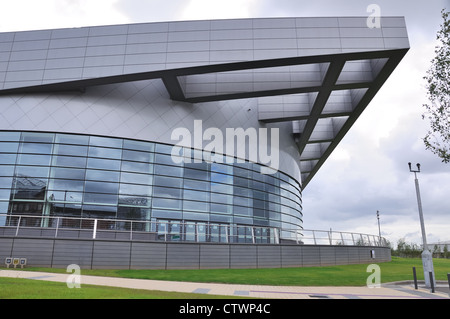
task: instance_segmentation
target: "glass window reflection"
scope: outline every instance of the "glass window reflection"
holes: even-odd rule
[[[123,160],[135,161],[142,162],[149,162],[149,163],[153,162],[153,153],[138,151],[127,150],[123,150],[122,157]]]
[[[154,150],[154,143],[148,142],[139,141],[131,140],[124,140],[123,143],[123,148],[125,149],[141,151],[148,152],[153,152]]]
[[[86,180],[99,181],[115,182],[119,182],[120,174],[120,173],[116,171],[112,171],[96,170],[89,169],[87,170],[86,171]]]
[[[49,189],[55,190],[74,191],[78,191],[82,192],[84,188],[84,181],[80,180],[73,180],[53,179],[55,180],[50,180],[49,187]]]
[[[120,149],[109,148],[97,147],[90,146],[89,149],[88,156],[92,157],[96,157],[110,159],[120,159],[122,155],[122,150]]]
[[[8,142],[0,142],[0,152],[3,153],[17,153],[19,145],[18,143]]]
[[[302,223],[301,189],[296,180],[281,172],[271,175],[260,174],[260,164],[223,162],[175,164],[171,156],[172,146],[132,140],[70,134],[0,132],[0,188],[3,201],[11,206],[10,212],[44,212],[58,215],[71,214],[75,216],[88,216],[132,218],[172,219],[224,223],[245,223],[271,226],[296,227]],[[213,227],[206,224],[206,232]],[[28,204],[36,201],[40,206]]]
[[[52,152],[53,144],[35,143],[21,143],[19,152],[23,153],[36,154],[51,154]]]
[[[4,165],[0,165],[0,176],[13,176],[14,174],[15,166]]]
[[[85,168],[86,166],[86,158],[82,157],[68,156],[54,156],[53,159],[53,164],[54,166],[67,167],[72,167]]]
[[[21,141],[24,142],[28,142],[47,143],[53,143],[54,135],[55,134],[49,133],[48,133],[28,132],[23,132],[21,135]]]
[[[16,169],[15,175],[19,177],[40,178],[45,177],[46,179],[49,175],[49,171],[50,169],[49,167],[45,167],[21,166],[17,166]]]
[[[153,169],[153,165],[149,163],[123,161],[122,164],[122,171],[127,171],[131,172],[144,173],[151,174]]]
[[[89,144],[92,146],[108,147],[117,148],[121,148],[123,143],[122,139],[116,138],[112,138],[95,136],[91,136],[90,139]]]
[[[145,196],[151,196],[152,192],[152,186],[146,185],[125,184],[124,184],[120,184],[120,194],[138,195]]]
[[[120,170],[121,162],[118,160],[114,160],[95,158],[88,158],[87,165],[88,168],[98,169],[113,170]]]
[[[51,161],[51,156],[49,155],[39,155],[33,154],[35,155],[27,154],[20,154],[18,155],[17,164],[20,165],[34,165],[49,166]]]
[[[88,151],[88,146],[70,145],[55,144],[54,149],[54,154],[58,155],[79,156],[86,156]]]
[[[151,183],[152,185],[153,175],[144,174],[136,173],[122,172],[120,176],[120,182],[123,183],[131,183],[136,184],[151,185]]]
[[[6,154],[0,153],[0,164],[13,164],[13,166],[16,162],[16,159],[17,155],[15,154]]]
[[[92,181],[86,181],[85,186],[85,192],[100,193],[111,193],[116,194],[118,193],[119,185],[118,183],[95,182]]]
[[[55,143],[68,144],[88,145],[89,141],[89,136],[80,135],[68,134],[56,134],[55,141]]]
[[[67,168],[63,168],[53,167],[51,170],[50,176],[51,178],[70,179],[84,180],[85,178],[85,170],[83,169]]]

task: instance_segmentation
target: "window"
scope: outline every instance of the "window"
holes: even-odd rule
[[[115,182],[119,182],[120,174],[119,172],[115,171],[109,171],[95,170],[89,169],[87,170],[86,171],[86,180],[100,181]]]
[[[122,158],[124,160],[134,161],[143,162],[153,162],[153,153],[144,152],[140,151],[124,150],[123,149]]]
[[[72,167],[85,168],[86,166],[86,158],[82,157],[68,156],[54,156],[53,159],[53,164],[54,166],[67,167]]]
[[[8,142],[0,142],[0,153],[17,153],[18,148],[19,144],[18,143]]]
[[[153,175],[144,174],[136,173],[122,172],[120,178],[121,183],[129,183],[138,184],[151,185],[153,180]]]
[[[134,172],[139,173],[144,173],[151,174],[153,169],[153,168],[152,164],[148,163],[137,162],[123,161],[122,164],[122,171]]]
[[[114,160],[95,158],[88,158],[87,165],[88,168],[98,169],[113,170],[120,170],[121,162],[118,160]]]
[[[20,146],[20,150],[18,150],[22,153],[35,154],[51,154],[52,152],[53,144],[37,143],[22,143]]]
[[[251,163],[175,163],[171,156],[172,146],[131,140],[70,134],[0,132],[0,202],[6,211],[25,214],[49,214],[55,216],[76,216],[81,217],[134,219],[143,221],[132,225],[148,232],[152,226],[144,221],[161,219],[168,221],[167,231],[175,236],[183,236],[191,240],[208,240],[220,242],[226,239],[220,225],[233,223],[277,227],[301,226],[301,186],[292,178],[280,172],[272,175],[260,174],[260,165]],[[178,224],[182,219],[193,222],[185,227]],[[266,235],[262,229],[258,236],[263,242]],[[247,240],[246,230],[242,230],[241,240]],[[131,227],[131,223],[125,224],[113,227]]]
[[[65,179],[69,179],[84,180],[85,178],[85,171],[84,169],[66,168],[61,168],[53,167],[51,170],[50,177],[52,178]]]
[[[126,184],[121,184],[120,187],[120,194],[140,195],[141,196],[151,196],[152,190],[152,186],[146,185]]]
[[[88,155],[91,157],[95,157],[111,159],[121,159],[122,154],[122,150],[120,149],[97,147],[90,146]]]
[[[86,146],[70,145],[56,144],[54,147],[54,154],[60,155],[77,156],[87,156],[88,151],[88,147]]]

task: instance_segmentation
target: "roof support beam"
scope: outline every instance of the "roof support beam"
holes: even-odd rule
[[[299,153],[302,154],[304,149],[306,145],[310,139],[312,133],[319,119],[331,93],[334,86],[345,64],[345,60],[341,58],[331,62],[324,79],[321,89],[318,94],[304,129],[301,133],[297,143],[299,148]]]

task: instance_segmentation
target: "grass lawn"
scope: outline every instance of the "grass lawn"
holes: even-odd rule
[[[371,273],[367,272],[368,263],[359,265],[350,265],[319,267],[291,268],[261,269],[213,269],[191,270],[94,270],[82,269],[80,274],[116,277],[162,280],[175,281],[207,282],[245,284],[272,285],[322,286],[364,286],[368,277]],[[393,261],[379,264],[381,271],[381,283],[413,279],[412,267],[416,267],[418,279],[423,280],[423,271],[421,259],[391,257]],[[450,273],[450,259],[433,259],[436,280],[447,280],[447,273]],[[66,269],[32,268],[26,268],[29,270],[66,273]]]
[[[0,278],[0,300],[5,299],[217,299],[228,298],[240,299],[239,297],[227,296],[226,297],[220,296],[200,294],[156,291],[108,287],[89,285],[82,285],[82,289],[68,289],[65,283],[26,279],[14,278]]]

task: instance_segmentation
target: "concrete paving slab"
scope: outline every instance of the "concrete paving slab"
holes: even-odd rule
[[[90,276],[81,275],[80,281],[81,285],[96,285],[127,288],[192,293],[196,293],[213,295],[234,296],[244,296],[252,298],[285,299],[450,299],[448,293],[437,291],[433,293],[426,289],[421,288],[417,290],[409,284],[382,285],[380,288],[358,287],[319,287],[285,286],[248,285],[228,284],[182,282],[154,280],[129,279],[123,278]],[[60,282],[66,282],[71,274],[63,274],[39,272],[33,272],[18,270],[0,270],[0,277],[19,278]]]

